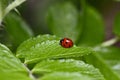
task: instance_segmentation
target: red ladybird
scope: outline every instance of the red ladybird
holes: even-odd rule
[[[69,48],[73,46],[73,41],[71,39],[67,38],[64,38],[60,40],[60,45],[65,48]]]

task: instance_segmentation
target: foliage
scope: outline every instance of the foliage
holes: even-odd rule
[[[104,22],[101,15],[100,14],[95,8],[88,4],[85,0],[81,0],[81,8],[76,8],[78,7],[73,4],[74,1],[69,1],[71,0],[66,1],[58,2],[54,4],[47,10],[46,15],[46,21],[50,31],[50,34],[41,34],[35,37],[33,32],[27,23],[23,20],[22,16],[15,13],[16,10],[19,11],[15,8],[24,2],[26,1],[24,0],[13,0],[15,1],[9,0],[10,1],[4,0],[5,1],[0,0],[0,26],[4,26],[7,36],[4,37],[0,40],[6,40],[4,44],[0,44],[0,80],[55,80],[63,80],[61,79],[68,80],[120,80],[120,57],[119,59],[120,53],[120,49],[112,44],[117,43],[115,42],[119,41],[120,31],[119,23],[120,19],[119,20],[120,16],[119,13],[115,19],[113,29],[113,33],[115,34],[115,38],[112,39],[108,41],[104,42],[105,38],[105,27]],[[73,40],[74,43],[73,47],[69,48],[65,48],[60,45],[60,39],[66,37],[67,37]],[[11,46],[10,49],[6,47],[9,46],[5,44],[8,43],[9,42]],[[1,35],[5,35],[4,33]],[[11,12],[9,11],[14,10]]]

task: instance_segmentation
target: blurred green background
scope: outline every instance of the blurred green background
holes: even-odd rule
[[[69,1],[73,3],[76,7],[78,10],[79,12],[81,9],[81,1],[79,0],[29,0],[23,4],[19,7],[20,9],[20,11],[22,15],[27,22],[32,28],[35,32],[35,34],[48,33],[50,32],[47,26],[46,22],[45,18],[46,20],[46,13],[50,6],[51,6],[57,3],[62,3],[63,1],[63,3],[67,1],[67,2]],[[108,29],[106,35],[107,35],[107,39],[110,38],[111,38],[111,29],[110,29],[112,26],[113,20],[116,14],[119,10],[120,6],[119,7],[120,3],[112,0],[86,0],[89,5],[93,7],[101,14],[104,19],[105,25],[106,23],[106,28]]]
[[[35,36],[41,34],[53,34],[62,37],[66,36],[72,38],[78,45],[84,45],[85,42],[87,45],[88,46],[93,46],[96,44],[102,43],[103,41],[108,40],[114,37],[113,31],[112,31],[114,23],[115,16],[118,14],[120,7],[120,3],[119,1],[107,0],[28,0],[18,7],[17,8],[19,12],[11,11],[16,14],[18,15],[14,15],[8,14],[8,17],[5,18],[3,22],[3,26],[1,26],[0,31],[0,37],[1,43],[5,44],[9,47],[15,46],[13,47],[15,48],[22,42],[32,36]],[[70,3],[72,11],[70,12],[73,17],[74,15],[76,16],[71,18],[71,20],[67,20],[65,21],[66,23],[64,25],[64,18],[65,17],[60,14],[59,14],[62,9],[62,5],[60,9],[59,4],[60,4],[64,4],[62,3]],[[68,27],[68,33],[71,29],[71,34],[70,32],[69,35],[69,36],[66,35],[66,28],[60,31],[59,29],[61,29],[59,27],[65,28],[63,27]],[[50,11],[51,7],[58,5],[53,12],[52,14]],[[91,27],[87,27],[86,31],[82,31],[83,26],[86,26],[84,25],[89,26]],[[87,11],[85,11],[86,5],[89,8],[91,9]],[[63,14],[65,10],[67,6],[65,6],[63,5]],[[69,28],[69,27],[73,27],[73,29],[75,29],[77,30],[72,32],[72,28],[70,29]],[[74,28],[75,26],[79,26],[79,28]],[[96,41],[94,42],[92,42],[94,39],[95,37]],[[54,28],[59,24],[58,28]],[[53,24],[51,23],[56,23],[54,27]],[[70,26],[64,26],[68,24]],[[80,37],[81,35],[82,32],[82,38]],[[54,14],[56,16],[51,16]],[[51,18],[53,19],[53,22],[52,22]],[[68,10],[68,13],[69,13],[70,10]],[[70,8],[69,4],[68,4],[68,8],[69,6]],[[65,15],[67,15],[67,11],[66,13]],[[15,27],[19,25],[19,27]],[[97,31],[97,27],[99,28]],[[57,32],[59,33],[56,34],[56,31]],[[97,33],[96,35],[93,33]],[[84,15],[88,14],[87,15],[87,16]],[[19,16],[18,17],[18,18],[15,17]],[[13,21],[13,22],[11,21],[12,19]],[[87,20],[87,22],[84,21]],[[60,23],[63,23],[63,26],[62,24]],[[26,28],[27,25],[28,28]],[[30,26],[31,29],[29,29]],[[104,28],[105,30],[105,31],[103,30]],[[88,34],[91,33],[91,35]],[[57,14],[59,15],[58,17]],[[80,14],[81,16],[78,15]],[[73,23],[71,22],[74,21]],[[60,21],[59,19],[60,17]],[[22,29],[21,27],[22,25]],[[93,28],[93,32],[92,30]],[[16,33],[17,31],[17,35]],[[84,35],[85,33],[85,37]],[[18,36],[19,34],[19,38]]]

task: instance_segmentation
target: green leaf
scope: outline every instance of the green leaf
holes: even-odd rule
[[[29,27],[23,20],[24,19],[20,18],[21,17],[15,14],[11,13],[12,14],[7,15],[5,19],[5,28],[7,31],[10,37],[12,42],[13,42],[14,47],[18,46],[20,43],[29,38],[34,35],[33,34],[33,33]],[[16,33],[17,31],[17,35]]]
[[[120,13],[118,13],[115,18],[113,30],[113,32],[115,35],[120,37],[120,22],[119,24],[120,20]]]
[[[32,71],[33,73],[37,73],[41,74],[44,73],[45,74],[53,72],[68,72],[69,76],[71,72],[71,76],[73,72],[77,72],[78,75],[83,74],[81,75],[85,75],[89,77],[94,79],[95,80],[104,80],[103,76],[101,74],[98,69],[97,69],[90,65],[86,64],[82,61],[72,60],[74,59],[70,59],[64,60],[66,59],[63,59],[59,60],[51,60],[43,61],[39,63],[34,67]]]
[[[46,75],[43,77],[37,80],[93,80],[93,79],[87,76],[83,75],[80,74],[76,72],[74,73],[60,72],[56,72]],[[94,80],[95,80],[95,79],[94,78]]]
[[[0,73],[0,80],[33,80],[31,79],[27,76],[23,74],[13,73]]]
[[[120,80],[120,75],[119,77],[120,71],[120,57],[119,59],[120,54],[118,53],[120,53],[120,49],[115,47],[97,47],[94,49],[98,52],[94,53],[96,54],[90,55],[86,58],[88,63],[91,63],[95,66],[100,69],[100,70],[103,74],[107,80]]]
[[[69,2],[64,2],[66,3],[57,4],[53,6],[50,7],[47,14],[47,18],[48,26],[53,34],[58,36],[61,37],[66,37],[70,38],[74,41],[76,41],[78,38],[81,32],[81,27],[77,27],[81,25],[77,24],[80,22],[78,22],[79,16],[77,10],[73,4]]]
[[[71,48],[64,48],[59,44],[59,40],[54,36],[46,35],[42,35],[44,36],[39,36],[35,38],[32,38],[26,41],[22,44],[21,44],[17,50],[17,57],[21,58],[25,58],[25,63],[34,63],[40,61],[44,59],[49,59],[47,58],[51,59],[52,57],[52,59],[59,58],[67,58],[74,57],[78,57],[90,54],[91,52],[92,54],[92,50],[90,48],[78,47],[74,46]]]
[[[96,10],[89,6],[86,6],[85,11],[83,14],[80,14],[80,17],[83,18],[82,21],[83,28],[79,42],[79,44],[77,45],[84,46],[94,46],[101,43],[102,41],[103,43],[105,32],[104,34],[105,30],[104,32],[104,27],[103,20],[101,16]]]
[[[15,58],[15,57],[8,48],[1,44],[0,45],[0,69],[1,73],[4,72],[14,72],[12,73],[16,72],[20,72],[27,73],[27,71],[23,64],[21,63],[19,59]]]
[[[9,0],[0,0],[0,25],[3,19],[10,11],[18,6],[24,2],[26,1],[24,0],[13,0],[15,1],[11,0],[7,1]]]
[[[32,47],[39,43],[41,43],[47,40],[51,40],[49,41],[55,40],[59,40],[60,38],[55,37],[57,36],[52,36],[48,34],[44,35],[39,35],[36,37],[31,38],[25,41],[18,47],[17,52],[18,54],[17,55],[18,57],[20,52],[20,55],[23,51],[26,52],[27,51]],[[22,55],[23,55],[23,54],[22,53]]]

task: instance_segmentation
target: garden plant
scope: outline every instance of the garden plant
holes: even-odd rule
[[[111,39],[105,40],[106,34],[105,26],[103,18],[100,13],[95,7],[91,6],[87,0],[63,0],[53,3],[47,9],[45,13],[44,22],[45,20],[48,30],[45,32],[39,34],[39,28],[34,31],[22,16],[22,11],[26,6],[22,5],[28,2],[25,0],[0,0],[0,80],[120,80],[120,47],[114,44],[119,43],[120,37],[120,14],[118,13],[114,19],[114,24],[112,30],[114,37]],[[71,43],[67,43],[68,40]],[[39,19],[38,22],[39,24]],[[38,25],[33,25],[36,26]]]

